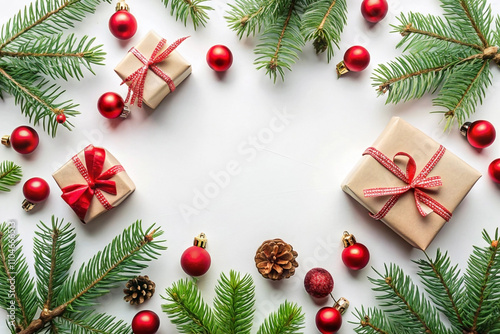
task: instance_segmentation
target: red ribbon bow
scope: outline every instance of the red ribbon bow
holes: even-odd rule
[[[406,168],[406,173],[401,170],[394,162],[382,153],[373,147],[369,147],[363,154],[372,156],[378,162],[400,179],[408,185],[406,186],[396,187],[372,188],[363,190],[365,197],[374,197],[392,195],[391,197],[377,214],[369,214],[375,219],[380,220],[389,212],[403,194],[412,189],[414,190],[414,195],[416,207],[422,216],[428,215],[423,209],[420,203],[425,204],[437,214],[447,221],[451,219],[452,213],[434,199],[425,193],[422,189],[442,186],[442,180],[440,176],[426,177],[437,164],[445,153],[446,149],[441,145],[439,148],[421,172],[415,178],[416,170],[416,162],[410,155],[404,152],[398,152],[394,157],[394,161],[397,156],[405,156],[409,158]]]
[[[148,59],[139,51],[134,46],[129,51],[139,59],[144,65],[123,80],[122,84],[129,82],[129,87],[127,96],[125,101],[134,104],[136,99],[138,100],[138,106],[142,107],[143,96],[145,87],[145,82],[149,69],[152,71],[167,83],[171,92],[175,90],[175,85],[172,79],[156,65],[165,60],[188,36],[177,40],[158,56],[159,51],[166,45],[166,40],[162,38],[151,55],[150,59]]]
[[[84,220],[86,214],[90,206],[91,201],[94,194],[107,211],[113,208],[101,192],[103,191],[113,195],[117,195],[116,182],[109,179],[118,173],[125,170],[121,165],[115,165],[103,173],[103,168],[106,156],[104,148],[99,148],[89,145],[84,149],[86,168],[76,154],[72,160],[80,173],[86,181],[86,184],[74,184],[62,188],[63,193],[61,197],[66,201],[75,212],[81,220]]]

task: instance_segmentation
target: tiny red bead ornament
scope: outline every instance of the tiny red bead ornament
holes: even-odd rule
[[[338,310],[333,307],[323,307],[317,312],[315,320],[316,320],[316,325],[319,331],[323,334],[332,334],[337,332],[341,328],[342,322],[342,315]]]
[[[202,233],[194,239],[194,245],[185,250],[182,255],[180,262],[183,269],[188,275],[196,277],[204,275],[209,269],[211,264],[211,258],[209,253],[205,249],[207,241],[204,233]]]
[[[358,72],[362,71],[369,65],[370,61],[370,55],[367,49],[361,46],[353,46],[347,50],[344,55],[344,59],[337,65],[337,73],[339,77],[344,74],[351,71],[354,72]]]
[[[66,122],[66,117],[64,113],[61,113],[57,115],[56,118],[57,123],[62,124]]]
[[[493,181],[499,184],[500,184],[500,158],[498,159],[496,159],[490,163],[488,170],[488,172]]]
[[[364,268],[368,263],[370,258],[370,254],[368,249],[365,245],[356,242],[354,235],[350,234],[346,231],[344,232],[342,240],[345,248],[342,252],[342,260],[347,267],[353,270],[359,270]]]
[[[468,122],[464,123],[460,130],[462,134],[466,137],[471,146],[481,149],[490,146],[494,141],[496,137],[496,131],[493,125],[489,122],[485,120],[479,120],[474,122]]]
[[[28,126],[21,126],[16,128],[15,128],[10,136],[6,135],[7,136],[2,137],[2,143],[6,146],[11,146],[16,151],[21,154],[28,154],[33,152],[37,147],[39,143],[39,137],[37,132],[32,128]]]
[[[226,46],[222,45],[213,45],[208,51],[206,57],[207,62],[210,67],[214,70],[218,72],[222,72],[226,71],[231,67],[233,60],[233,56],[231,51]]]
[[[109,28],[112,34],[117,38],[122,40],[126,40],[132,38],[135,34],[137,30],[137,22],[134,16],[129,12],[129,8],[124,0],[120,0],[116,7],[116,11],[111,17],[109,21]]]
[[[124,111],[125,105],[122,97],[114,92],[107,92],[102,95],[98,100],[97,107],[102,116],[109,119],[114,119],[120,117]]]
[[[363,16],[367,21],[372,23],[376,23],[382,20],[386,15],[388,11],[388,4],[386,0],[364,0],[361,5],[361,12]]]
[[[132,329],[134,334],[154,334],[157,332],[160,325],[160,320],[158,316],[155,312],[149,310],[145,310],[137,313],[134,317],[132,321]]]
[[[312,268],[306,275],[304,279],[304,286],[307,293],[313,297],[318,298],[323,298],[329,295],[332,291],[334,286],[334,282],[332,277],[330,273],[326,270],[322,268]]]
[[[47,182],[43,179],[39,177],[35,177],[26,181],[23,186],[23,192],[25,199],[23,202],[22,206],[25,211],[29,211],[33,209],[34,206],[38,203],[45,201],[48,197],[50,193],[50,188]]]

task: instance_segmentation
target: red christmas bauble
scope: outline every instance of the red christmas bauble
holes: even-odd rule
[[[353,46],[346,51],[344,55],[344,64],[350,71],[357,72],[364,70],[369,64],[370,60],[370,55],[368,51],[364,47],[360,46]]]
[[[227,70],[231,67],[233,60],[233,56],[230,50],[226,46],[222,45],[215,45],[208,50],[206,58],[208,65],[214,70],[218,72],[223,72]]]
[[[117,10],[111,17],[109,21],[109,28],[112,34],[117,38],[122,40],[126,40],[132,38],[135,34],[137,30],[137,22],[135,18],[131,13],[126,10]]]
[[[322,298],[328,296],[332,291],[334,286],[334,282],[332,277],[330,273],[326,270],[322,268],[312,268],[306,275],[304,279],[304,286],[307,293],[313,297],[318,298]]]
[[[155,312],[149,310],[145,310],[137,313],[134,317],[132,321],[132,329],[134,334],[154,334],[157,332],[160,325],[160,320],[158,316]]]
[[[62,124],[66,122],[66,117],[64,113],[63,113],[56,115],[56,119],[57,123]]]
[[[367,21],[372,23],[376,23],[382,20],[386,15],[388,11],[388,4],[386,0],[364,0],[361,5],[361,12],[363,16]]]
[[[316,325],[319,331],[323,334],[333,334],[337,332],[340,328],[342,324],[342,315],[338,310],[333,307],[323,307],[317,312],[315,320],[316,320]]]
[[[106,118],[111,119],[118,118],[122,113],[124,109],[125,105],[123,100],[121,96],[113,92],[107,92],[102,95],[98,100],[97,107],[102,116]]]
[[[467,132],[466,137],[471,146],[482,149],[487,147],[491,145],[494,141],[496,137],[496,131],[494,127],[490,122],[483,120],[479,120],[469,124],[467,128]]]
[[[23,186],[23,193],[25,198],[30,202],[35,203],[39,203],[47,199],[50,193],[50,188],[47,182],[43,179],[38,177],[34,177],[26,181]]]
[[[192,246],[185,250],[181,257],[181,265],[183,269],[188,275],[196,277],[204,275],[209,269],[211,264],[211,258],[208,252],[204,248],[197,246]]]
[[[500,158],[498,159],[496,159],[490,163],[488,170],[488,172],[493,181],[500,184]]]
[[[369,261],[370,255],[368,248],[364,245],[360,243],[356,243],[353,245],[351,245],[343,249],[342,254],[342,259],[345,265],[349,268],[353,270],[359,270],[365,267]]]
[[[39,137],[36,131],[32,128],[28,126],[22,126],[15,128],[10,137],[10,143],[13,149],[19,153],[24,154],[28,154],[33,152],[37,147],[39,143]]]

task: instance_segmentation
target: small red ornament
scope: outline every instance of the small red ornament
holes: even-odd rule
[[[47,182],[43,179],[38,177],[34,177],[26,181],[23,186],[23,192],[25,199],[22,204],[22,208],[26,211],[30,211],[34,208],[36,204],[42,202],[46,200],[50,193],[50,188]]]
[[[39,143],[39,137],[36,131],[32,128],[28,126],[20,126],[13,130],[12,135],[6,135],[1,138],[1,143],[6,146],[11,146],[16,151],[21,154],[28,154],[33,152],[37,147]]]
[[[155,312],[149,310],[145,310],[137,313],[134,317],[132,321],[132,329],[134,334],[154,334],[158,331],[160,324],[160,320],[158,316]]]
[[[367,21],[372,23],[376,23],[382,20],[386,15],[388,11],[388,4],[386,0],[364,0],[361,5],[361,12],[363,16]]]
[[[342,259],[345,265],[349,268],[353,270],[359,270],[365,267],[369,261],[370,255],[368,248],[364,245],[356,242],[355,235],[349,234],[346,230],[343,235],[342,240],[345,248],[342,252]]]
[[[125,104],[122,97],[116,93],[112,92],[107,92],[102,95],[98,100],[97,107],[102,116],[109,119],[114,119],[120,117],[124,118],[128,117],[130,112],[128,108]]]
[[[196,277],[204,275],[209,269],[211,264],[211,258],[209,254],[205,249],[207,242],[206,235],[202,232],[199,236],[195,237],[194,245],[185,250],[182,255],[180,260],[182,268],[188,275]]]
[[[490,163],[488,170],[488,172],[493,181],[500,184],[500,158],[498,159],[496,159]]]
[[[463,124],[460,130],[462,134],[466,137],[471,146],[481,149],[490,146],[494,141],[496,137],[496,131],[493,125],[489,122],[485,120],[479,120],[474,122],[467,122]]]
[[[222,45],[214,45],[208,50],[206,58],[208,65],[214,70],[218,72],[223,72],[227,70],[231,67],[233,60],[233,56],[231,51],[226,46]]]
[[[337,64],[337,71],[338,77],[350,71],[354,72],[358,72],[363,70],[369,65],[370,61],[370,55],[368,51],[364,47],[360,46],[353,46],[345,52],[343,61]]]
[[[62,124],[66,122],[66,117],[64,113],[61,113],[57,115],[56,118],[57,123]]]
[[[330,273],[326,270],[322,268],[312,268],[306,275],[304,279],[304,286],[307,293],[313,297],[318,298],[323,298],[329,295],[332,291],[334,286],[334,282],[332,277]]]
[[[342,316],[345,312],[349,306],[349,302],[344,298],[340,298],[333,307],[324,307],[320,309],[317,313],[315,318],[316,322],[317,329],[323,334],[333,334],[337,332],[341,328],[342,322]]]
[[[116,11],[111,17],[109,21],[109,28],[112,34],[117,38],[122,40],[126,40],[132,38],[135,34],[137,30],[137,22],[135,18],[129,11],[129,6],[122,0],[116,5]]]

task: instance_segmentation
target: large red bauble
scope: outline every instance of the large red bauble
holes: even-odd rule
[[[119,10],[114,13],[111,17],[109,21],[109,28],[112,34],[118,39],[125,40],[129,39],[134,36],[137,30],[137,22],[134,16],[129,12],[125,10]]]
[[[332,291],[334,286],[334,282],[332,277],[330,273],[326,270],[322,268],[312,268],[306,275],[304,279],[304,286],[307,293],[313,297],[318,298],[322,298],[328,296]]]
[[[123,100],[121,96],[113,92],[107,92],[102,95],[98,100],[97,107],[102,116],[107,117],[105,118],[111,119],[118,118],[122,114],[125,105]]]
[[[479,121],[472,122],[469,126],[467,130],[467,136],[466,134],[467,139],[471,146],[482,149],[491,145],[494,141],[496,137],[496,131],[494,127],[490,122],[483,120],[477,120]]]
[[[39,143],[39,137],[36,131],[32,128],[28,126],[21,126],[14,129],[10,137],[10,143],[13,149],[19,153],[24,154],[28,154],[33,152],[37,147]]]
[[[34,177],[26,181],[23,187],[23,193],[25,197],[29,202],[34,203],[39,203],[46,200],[50,193],[50,188],[47,182],[43,179],[38,177]]]
[[[336,309],[332,307],[323,307],[317,312],[316,317],[316,325],[319,331],[323,334],[333,334],[337,332],[340,328],[342,324],[342,316],[340,312]]]
[[[160,320],[158,316],[155,312],[149,310],[145,310],[137,313],[134,317],[132,321],[132,329],[134,334],[155,334],[160,326]]]
[[[367,21],[372,23],[376,23],[382,20],[386,15],[388,11],[388,4],[386,0],[364,0],[361,5],[361,12],[363,16]]]
[[[223,72],[227,70],[231,67],[233,60],[233,56],[230,50],[226,46],[222,45],[215,45],[208,50],[206,58],[208,65],[214,70],[218,72]]]
[[[493,181],[500,184],[500,158],[491,162],[488,169],[488,172]]]
[[[344,64],[350,71],[357,72],[364,70],[368,66],[370,62],[370,55],[368,51],[364,47],[360,46],[353,46],[346,51],[344,55]]]
[[[342,254],[342,259],[345,265],[349,268],[353,270],[359,270],[365,267],[369,261],[370,257],[369,251],[367,247],[360,243],[355,243],[355,244],[347,247],[343,249]]]
[[[204,275],[209,269],[211,264],[211,258],[208,252],[204,248],[197,246],[192,246],[185,250],[181,257],[181,265],[183,269],[188,275],[196,277]]]

